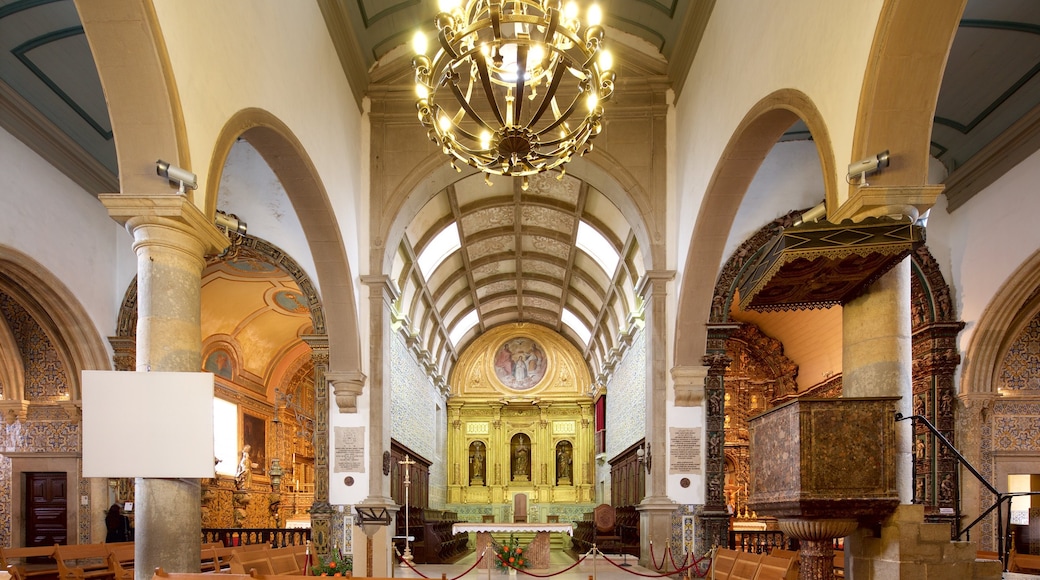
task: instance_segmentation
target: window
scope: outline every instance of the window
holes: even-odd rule
[[[583,324],[579,318],[568,309],[564,308],[561,314],[561,321],[569,327],[576,334],[583,343],[583,345],[587,346],[591,338],[591,331]]]
[[[450,255],[461,248],[461,244],[458,231],[457,224],[453,222],[436,235],[422,251],[417,259],[418,266],[424,278],[428,281],[435,270]]]
[[[215,467],[217,474],[235,475],[237,469],[238,457],[238,405],[218,398],[214,398],[213,403],[214,431],[214,456],[218,462]]]
[[[454,346],[456,346],[463,336],[478,323],[478,314],[476,310],[472,310],[467,314],[466,314],[450,332],[449,339]]]
[[[616,270],[620,257],[611,243],[600,233],[584,221],[579,221],[576,243],[577,247],[591,256],[604,270],[608,278],[612,278]]]

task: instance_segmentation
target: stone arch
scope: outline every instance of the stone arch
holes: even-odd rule
[[[267,163],[282,184],[297,214],[313,255],[322,257],[315,261],[316,274],[322,283],[321,316],[315,319],[315,333],[328,335],[330,364],[336,370],[359,371],[364,367],[361,363],[361,343],[357,317],[357,302],[354,294],[353,277],[337,221],[326,189],[305,149],[287,125],[266,110],[252,108],[242,110],[230,117],[215,140],[213,155],[210,162],[206,214],[211,217],[216,211],[216,193],[227,157],[236,139],[241,138],[249,142]],[[289,272],[295,277],[303,276],[303,270],[293,261],[296,272]],[[312,303],[312,316],[316,313]]]
[[[919,185],[926,184],[930,151],[931,131],[935,107],[949,51],[967,0],[887,0],[882,8],[865,72],[856,121],[850,161],[865,158],[886,149],[893,153],[891,165],[871,178],[872,185],[880,186],[900,184]]]
[[[93,56],[105,95],[115,141],[121,191],[138,195],[171,194],[170,185],[155,176],[155,160],[162,159],[190,170],[190,158],[177,85],[173,76],[162,32],[151,0],[119,0],[114,4],[79,0],[76,4]]]
[[[734,132],[721,157],[707,188],[689,246],[689,250],[683,278],[680,282],[678,305],[675,321],[675,340],[673,359],[676,367],[699,366],[706,346],[705,321],[714,316],[712,277],[692,274],[717,271],[729,229],[748,187],[765,158],[782,134],[799,118],[806,124],[816,145],[821,164],[826,199],[836,199],[835,162],[830,139],[822,114],[808,96],[794,89],[782,89],[769,95],[757,103],[745,116]],[[721,316],[728,318],[728,307]]]
[[[80,370],[107,370],[111,368],[104,343],[89,315],[72,292],[42,265],[24,253],[9,247],[0,245],[0,290],[10,293],[16,293],[34,305],[31,314],[36,316],[44,331],[56,342],[54,346],[60,350],[70,373],[70,399],[80,400]]]
[[[1002,397],[998,391],[1004,359],[1016,341],[1040,313],[1040,250],[1031,255],[1004,283],[983,311],[964,351],[956,418],[956,432],[964,443],[962,453],[991,484],[1008,473],[1024,473],[1013,468],[1022,463],[1035,464],[1035,459],[1040,453],[1029,438],[1015,437],[1013,431],[1017,425],[1031,425],[1036,423],[1036,396]],[[972,478],[961,479],[961,506],[965,515],[974,516],[989,508],[993,499],[991,494]],[[995,518],[991,515],[978,525],[980,549],[993,549],[997,544]],[[1014,442],[1013,447],[1000,449],[993,443],[1000,437]],[[1010,451],[1013,456],[998,456],[998,451]]]

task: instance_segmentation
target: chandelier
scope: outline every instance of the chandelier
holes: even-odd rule
[[[428,57],[426,36],[418,32],[413,42],[418,116],[430,139],[441,147],[444,153],[455,158],[451,163],[458,172],[457,159],[489,175],[523,176],[524,189],[529,175],[560,168],[574,156],[593,150],[591,141],[602,129],[603,104],[612,96],[615,76],[610,53],[603,48],[602,12],[597,4],[588,8],[584,24],[579,18],[577,4],[572,1],[561,7],[561,0],[441,0],[437,21],[439,48],[433,58]]]

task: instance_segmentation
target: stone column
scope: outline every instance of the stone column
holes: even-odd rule
[[[390,400],[390,371],[391,307],[399,295],[389,277],[384,275],[365,275],[360,279],[368,287],[370,320],[369,329],[370,361],[368,427],[369,462],[367,466],[369,481],[369,496],[361,502],[367,507],[388,509],[392,513],[397,513],[398,506],[390,497],[390,484],[388,475],[384,473],[384,453],[390,454],[390,426],[389,422]],[[364,540],[366,551],[371,543],[373,556],[373,569],[365,571],[363,575],[375,577],[388,577],[392,575],[393,558],[391,537],[394,530],[392,525],[379,527],[370,526],[372,535],[366,535],[359,528],[353,537]],[[357,572],[357,560],[354,568]]]
[[[668,346],[667,333],[667,286],[674,278],[674,271],[648,271],[636,289],[644,304],[644,328],[646,343],[646,442],[648,446],[648,460],[651,468],[646,475],[646,496],[636,508],[640,513],[640,565],[650,568],[650,542],[655,539],[661,544],[667,544],[672,537],[671,525],[672,515],[677,506],[667,495],[667,485],[668,454],[666,445],[667,435],[667,380],[668,376],[667,353]]]
[[[910,260],[904,260],[867,289],[865,294],[847,303],[843,308],[843,397],[902,396],[896,408],[905,416],[912,415],[912,371],[910,293]],[[896,452],[896,469],[900,503],[909,504],[913,498],[912,466],[912,434],[910,421],[897,423]]]
[[[115,194],[98,196],[114,219],[124,225],[134,238],[133,247],[138,259],[138,312],[136,354],[136,371],[197,372],[201,371],[201,274],[205,264],[204,256],[225,248],[229,241],[186,197],[178,195],[139,196]],[[157,566],[171,572],[198,572],[200,567],[201,492],[199,479],[167,479],[137,478],[135,484],[135,577],[139,580],[148,580]]]

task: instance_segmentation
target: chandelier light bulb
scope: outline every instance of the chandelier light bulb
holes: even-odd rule
[[[416,91],[417,97],[421,100],[426,100],[429,96],[429,91],[422,83],[416,83]]]
[[[440,12],[445,12],[449,13],[459,8],[460,6],[460,0],[439,0],[438,4]]]
[[[604,71],[609,71],[613,69],[613,59],[612,55],[609,51],[604,49],[600,51],[599,58],[599,62],[600,68]]]
[[[426,36],[422,31],[417,31],[413,37],[412,44],[413,51],[417,54],[425,55],[428,49],[428,44]]]
[[[575,20],[578,16],[579,8],[575,1],[571,0],[565,5],[564,10],[564,14],[567,19],[571,21]]]
[[[598,4],[592,4],[589,8],[587,12],[587,20],[589,26],[597,26],[601,25],[602,21],[602,10]]]
[[[441,115],[438,121],[440,129],[445,132],[449,131],[451,129],[452,123],[450,119],[446,115]]]

